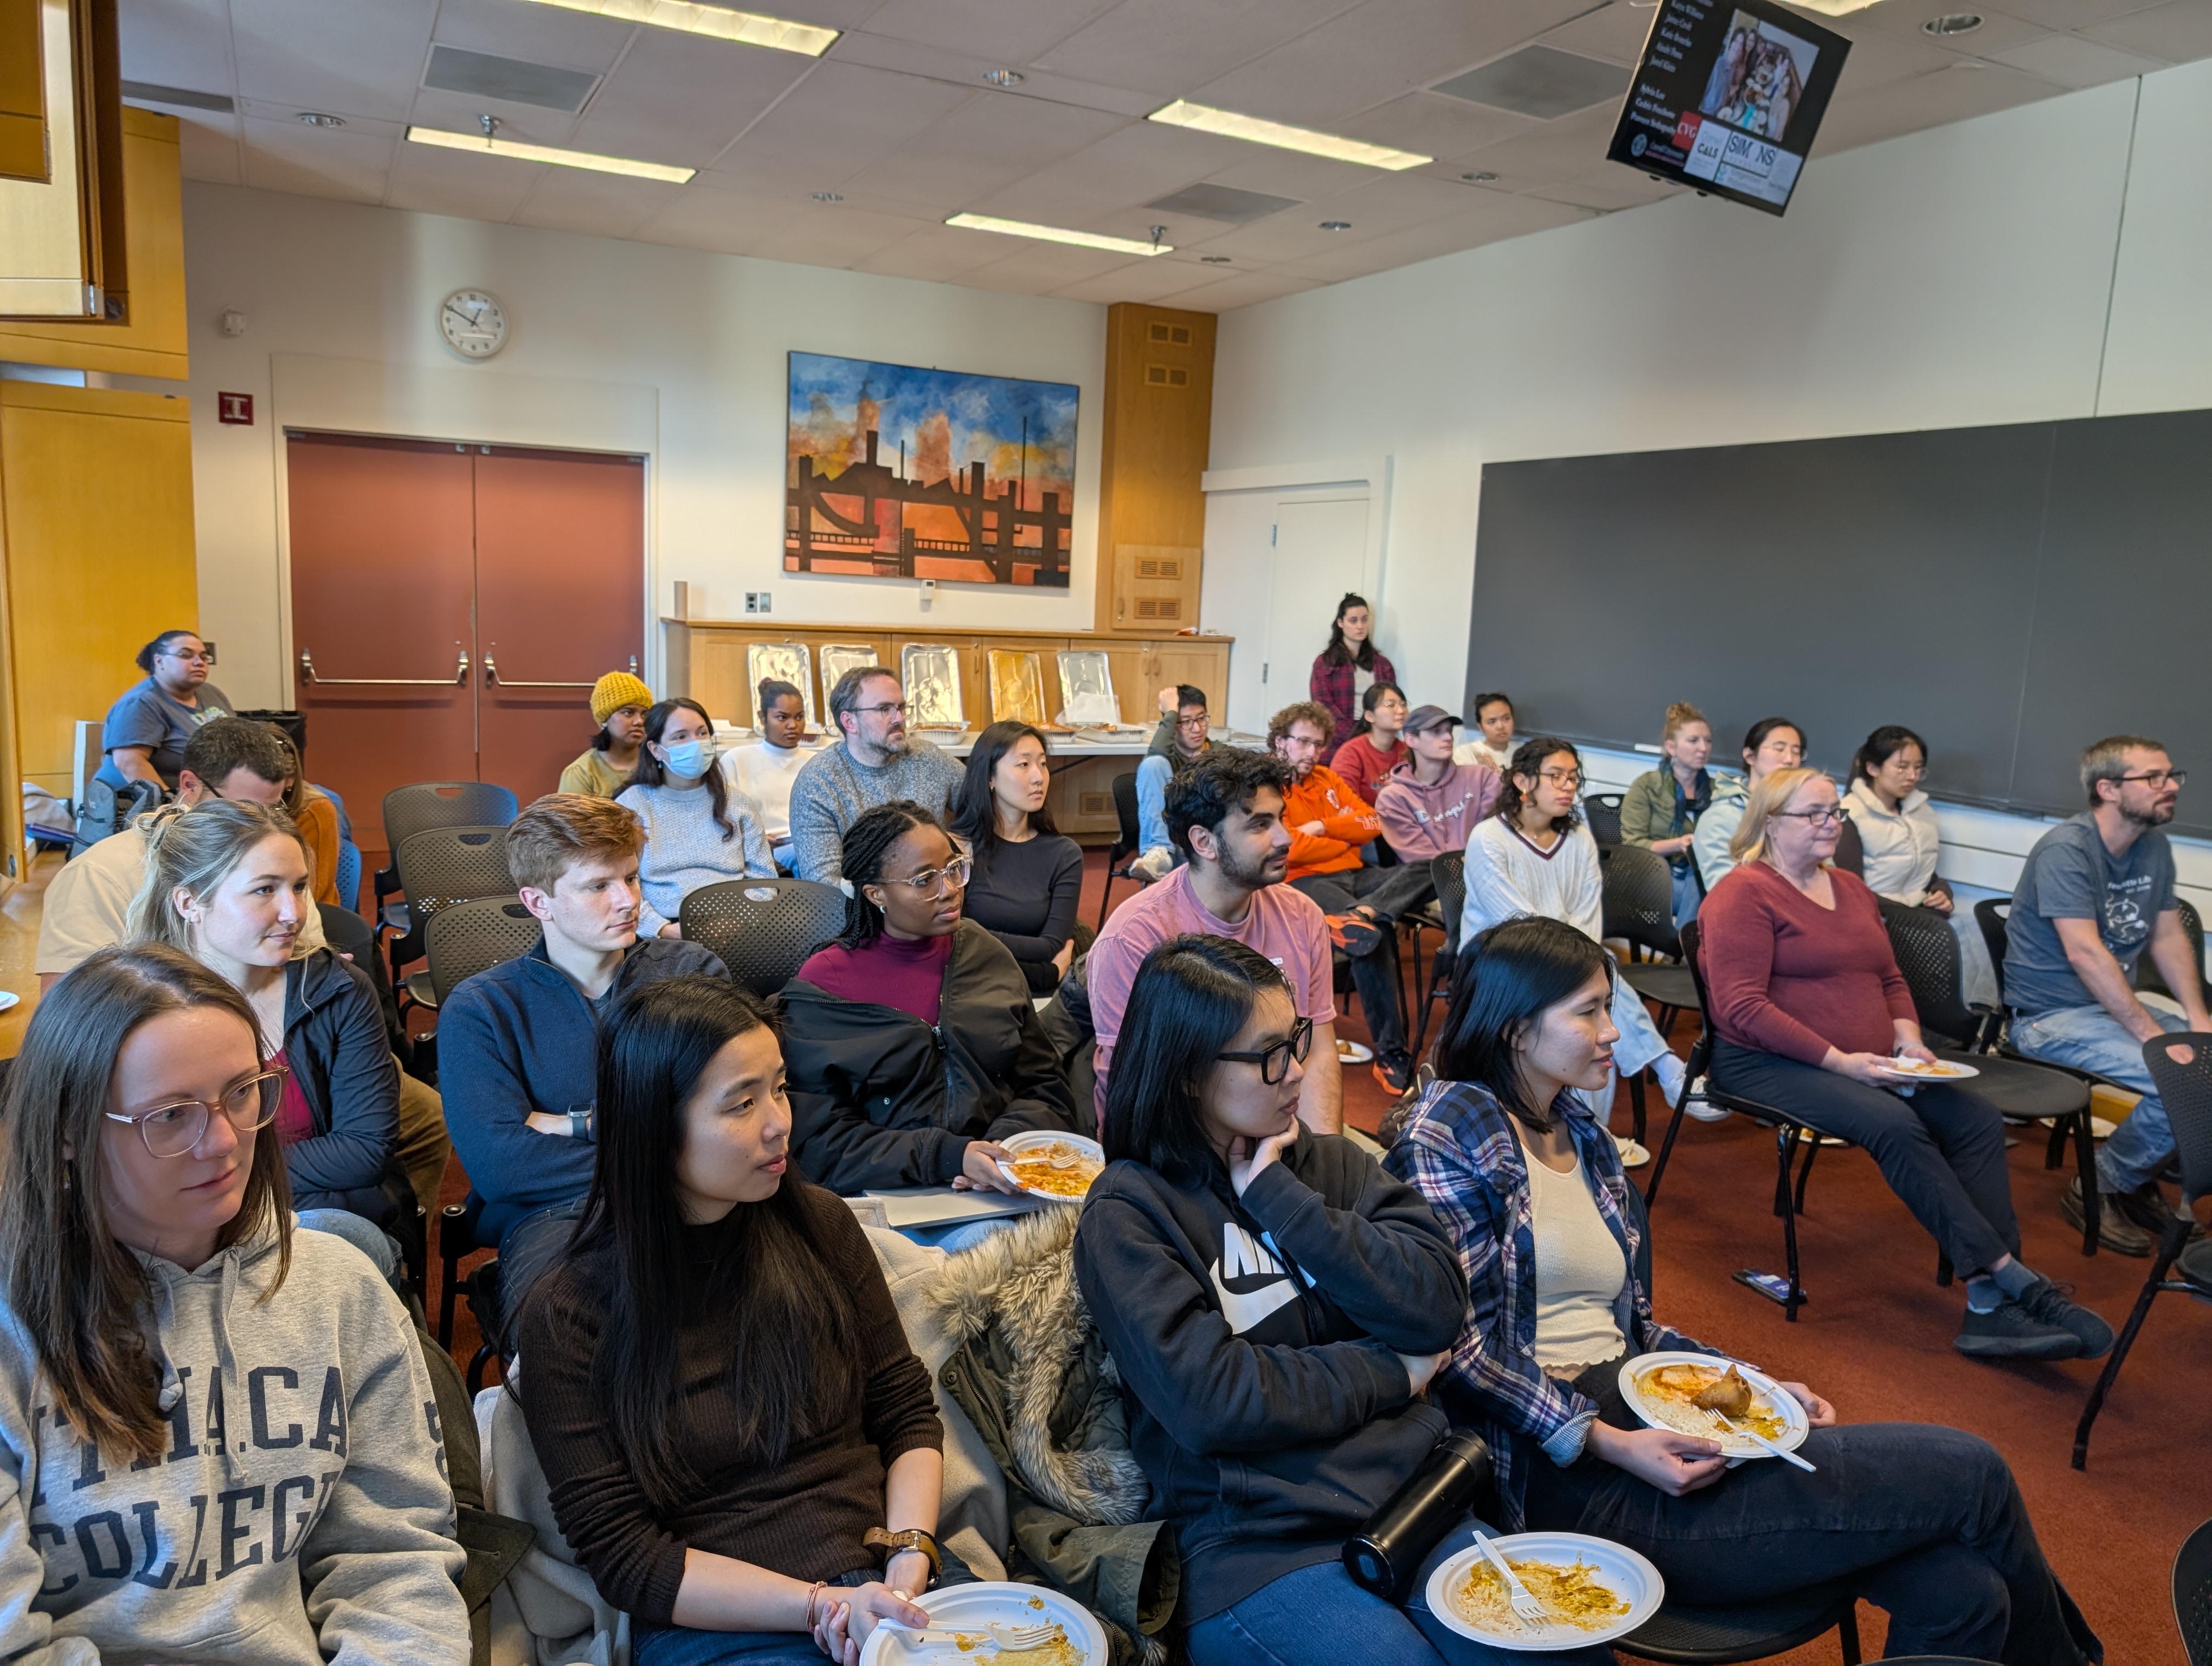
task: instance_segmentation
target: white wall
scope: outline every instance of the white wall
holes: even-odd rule
[[[378,209],[198,183],[186,185],[185,224],[203,630],[219,639],[223,686],[242,703],[289,704],[282,482],[283,425],[647,453],[649,620],[668,611],[675,580],[690,581],[694,617],[740,615],[745,589],[771,590],[775,619],[1074,630],[1091,623],[1105,318],[1100,307]],[[792,349],[1075,383],[1081,387],[1072,587],[1066,592],[946,584],[926,613],[915,583],[782,573],[786,352]],[[446,347],[434,327],[437,302],[460,286],[495,293],[511,317],[509,344],[495,361],[468,364]],[[253,393],[256,426],[218,425],[217,391]],[[243,337],[223,337],[219,316],[234,307],[248,316]],[[648,624],[648,658],[658,663],[659,628]]]

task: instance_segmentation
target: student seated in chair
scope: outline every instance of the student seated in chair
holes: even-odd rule
[[[501,1305],[508,1315],[567,1240],[591,1183],[594,1158],[597,1037],[617,998],[629,988],[683,974],[723,975],[722,963],[705,948],[678,939],[639,937],[641,826],[630,812],[605,798],[550,793],[527,806],[507,830],[507,856],[522,903],[543,925],[542,939],[527,953],[462,980],[439,1009],[440,1073],[448,1128],[475,1194],[484,1201],[478,1237],[500,1246]]]
[[[1097,1107],[1103,1110],[1128,997],[1141,963],[1159,945],[1188,933],[1224,937],[1240,942],[1281,968],[1291,987],[1297,1016],[1311,1024],[1315,1043],[1299,1095],[1299,1116],[1316,1133],[1340,1133],[1342,1084],[1335,1040],[1333,964],[1328,925],[1318,904],[1285,883],[1291,839],[1283,812],[1289,769],[1273,755],[1221,747],[1170,783],[1164,805],[1169,834],[1188,860],[1164,879],[1121,904],[1109,918],[1084,963],[1096,1039]]]
[[[377,994],[368,972],[327,947],[295,955],[303,920],[314,912],[305,842],[283,810],[247,801],[216,801],[188,812],[168,806],[148,819],[146,876],[126,924],[129,942],[164,944],[187,954],[236,988],[256,1014],[264,1055],[283,1073],[275,1121],[264,1136],[281,1148],[301,1225],[346,1237],[390,1278],[398,1268],[398,1249],[391,1237],[417,1205],[398,1153],[400,1075]]]
[[[1698,815],[1692,834],[1692,855],[1708,893],[1735,865],[1730,842],[1744,816],[1744,808],[1749,792],[1765,776],[1780,769],[1796,769],[1802,763],[1806,748],[1803,731],[1787,719],[1776,717],[1760,720],[1748,730],[1740,752],[1747,772],[1741,778],[1724,770],[1713,775],[1711,805]]]
[[[912,1599],[937,1582],[969,1578],[937,1545],[944,1441],[929,1376],[909,1347],[873,1250],[847,1205],[805,1181],[793,1161],[782,1055],[762,1006],[726,979],[687,976],[629,991],[601,1046],[598,1097],[607,1112],[586,1209],[574,1243],[523,1306],[516,1389],[561,1531],[606,1601],[631,1616],[633,1666],[854,1666],[878,1623],[929,1624]]]
[[[1967,1308],[1954,1347],[1972,1358],[2099,1359],[2112,1347],[2113,1333],[2098,1315],[2074,1304],[2021,1262],[1999,1108],[1975,1092],[1975,1081],[1913,1080],[1898,1064],[1933,1061],[1875,897],[1861,880],[1829,865],[1844,817],[1834,783],[1818,770],[1775,770],[1753,788],[1732,846],[1737,867],[1707,897],[1698,921],[1714,1046],[1712,1076],[1717,1086],[1862,1146],[1966,1284]]]
[[[1010,1193],[1018,1190],[1000,1170],[1003,1139],[1025,1130],[1082,1131],[1055,1050],[1042,1027],[1020,965],[989,931],[964,917],[963,899],[972,865],[932,811],[915,802],[896,802],[864,812],[843,838],[840,866],[850,891],[844,932],[810,957],[782,993],[783,1038],[793,1103],[793,1156],[811,1181],[842,1195],[878,1188],[945,1185]]]
[[[588,707],[597,729],[586,750],[563,769],[557,790],[562,793],[612,798],[620,793],[635,769],[645,736],[646,714],[654,702],[649,687],[632,672],[617,671],[604,674],[594,684]]]
[[[840,738],[803,765],[791,789],[791,820],[794,870],[799,877],[835,885],[841,879],[840,853],[844,836],[867,809],[895,801],[917,801],[939,818],[945,815],[963,781],[963,763],[928,741],[908,734],[906,703],[898,675],[884,667],[856,667],[842,674],[829,695],[830,713]]]
[[[1671,879],[1673,921],[1678,927],[1694,918],[1702,896],[1692,848],[1696,821],[1712,806],[1714,778],[1705,767],[1712,749],[1711,727],[1696,706],[1677,702],[1668,708],[1662,723],[1662,765],[1636,778],[1625,796],[1620,813],[1620,842],[1650,850],[1668,861]]]
[[[1812,1426],[1802,1450],[1814,1474],[1771,1461],[1728,1468],[1717,1441],[1644,1425],[1626,1407],[1618,1383],[1625,1359],[1654,1351],[1717,1352],[1666,1327],[1638,1269],[1644,1225],[1614,1149],[1585,1103],[1608,1090],[1619,1034],[1610,1018],[1614,967],[1596,943],[1557,921],[1521,918],[1489,929],[1467,944],[1437,1052],[1439,1079],[1425,1091],[1384,1162],[1431,1204],[1455,1241],[1469,1310],[1435,1387],[1443,1410],[1489,1444],[1505,1529],[1589,1533],[1637,1549],[1660,1568],[1670,1599],[1697,1605],[1747,1604],[1844,1579],[1890,1614],[1887,1654],[1970,1657],[2022,1666],[2080,1666],[2104,1653],[2041,1554],[2018,1487],[2002,1456],[1984,1441],[1953,1429],[1896,1422],[1838,1427],[1834,1408],[1802,1383],[1782,1383]]]
[[[779,871],[787,874],[793,871],[793,848],[791,834],[791,800],[798,773],[813,756],[799,747],[805,731],[805,697],[797,685],[778,679],[763,679],[755,694],[760,739],[723,755],[722,764],[732,784],[760,806],[771,853]]]
[[[1075,1275],[1127,1394],[1131,1445],[1152,1486],[1152,1514],[1170,1523],[1182,1553],[1180,1613],[1192,1666],[1336,1666],[1348,1657],[1400,1666],[1471,1666],[1513,1657],[1460,1636],[1427,1611],[1424,1594],[1431,1567],[1468,1544],[1468,1522],[1443,1535],[1401,1608],[1355,1584],[1340,1559],[1346,1538],[1427,1462],[1449,1424],[1425,1392],[1461,1330],[1465,1294],[1446,1231],[1423,1200],[1342,1135],[1316,1135],[1299,1122],[1301,1069],[1316,1041],[1281,973],[1265,956],[1225,938],[1179,936],[1148,954],[1131,991],[1103,1131],[1109,1165],[1085,1201],[1074,1240]],[[1611,1651],[1596,1646],[1563,1658],[1607,1662]]]
[[[1875,730],[1854,756],[1846,798],[1850,825],[1862,847],[1860,876],[1875,895],[1908,907],[1924,907],[1948,915],[1954,909],[1951,889],[1936,873],[1942,839],[1932,803],[1920,786],[1927,769],[1927,745],[1915,732],[1893,724]]]
[[[1475,727],[1472,735],[1455,747],[1455,761],[1464,763],[1486,763],[1503,775],[1510,767],[1514,752],[1517,750],[1516,711],[1509,696],[1500,690],[1478,693],[1470,705]]]
[[[713,722],[702,705],[680,696],[656,704],[647,715],[645,743],[634,772],[616,801],[637,818],[645,831],[639,876],[643,900],[638,930],[642,936],[679,937],[682,900],[693,890],[735,879],[775,877],[762,811],[719,764]]]
[[[232,983],[171,946],[148,945],[97,952],[62,982],[33,1014],[7,1083],[0,1161],[0,1476],[8,1497],[9,1551],[0,1567],[0,1654],[28,1666],[94,1666],[100,1661],[223,1662],[228,1666],[464,1666],[470,1657],[469,1614],[458,1584],[464,1567],[430,1379],[405,1308],[359,1252],[329,1233],[294,1231],[283,1156],[270,1126],[280,1114],[282,1073],[270,1070],[253,1007]]]
[[[1410,708],[1402,690],[1395,683],[1379,681],[1370,684],[1361,696],[1361,720],[1329,759],[1328,765],[1359,799],[1373,805],[1385,779],[1410,756],[1403,733]]]
[[[1206,694],[1194,685],[1178,684],[1159,690],[1160,717],[1146,753],[1135,770],[1139,832],[1139,854],[1129,866],[1130,873],[1147,884],[1164,879],[1181,859],[1168,836],[1164,807],[1168,782],[1207,754],[1212,747]]]
[[[987,727],[974,743],[951,828],[973,860],[973,872],[964,900],[967,915],[988,930],[1016,958],[1034,994],[1048,995],[1054,991],[1090,933],[1077,920],[1083,873],[1082,849],[1058,831],[1045,803],[1052,780],[1048,750],[1042,733],[1025,723],[1000,721]]]
[[[1486,764],[1455,763],[1453,732],[1460,721],[1440,705],[1423,705],[1407,717],[1404,733],[1409,756],[1387,775],[1374,802],[1386,836],[1401,865],[1425,868],[1437,854],[1463,852],[1474,828],[1492,813],[1504,788],[1500,775]],[[1448,939],[1455,945],[1460,921],[1455,918],[1444,922]],[[1433,881],[1422,902],[1434,897]]]

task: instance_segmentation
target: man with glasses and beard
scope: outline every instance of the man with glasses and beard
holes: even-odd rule
[[[1291,988],[1297,1016],[1311,1021],[1311,1046],[1300,1091],[1298,1118],[1316,1134],[1341,1131],[1341,1073],[1335,1044],[1332,953],[1327,921],[1319,905],[1285,884],[1291,836],[1283,814],[1290,771],[1273,756],[1217,747],[1170,781],[1164,805],[1169,837],[1188,860],[1164,879],[1123,903],[1110,915],[1087,956],[1085,974],[1097,1043],[1097,1099],[1103,1108],[1115,1045],[1137,971],[1152,949],[1187,933],[1232,939],[1267,958],[1282,970]]]
[[[2026,1056],[2096,1073],[2143,1095],[2098,1155],[2101,1244],[2120,1254],[2146,1257],[2172,1213],[2155,1179],[2176,1152],[2170,1120],[2140,1055],[2142,1043],[2164,1032],[2212,1030],[2195,953],[2181,926],[2175,895],[2175,862],[2163,825],[2172,819],[2187,772],[2175,769],[2160,742],[2117,735],[2096,742],[2081,754],[2081,777],[2090,808],[2051,828],[2031,850],[2011,902],[2003,977],[2004,997],[2014,1012],[2010,1041]],[[2138,994],[2131,985],[2137,962],[2146,950],[2174,1000]],[[2061,1214],[2078,1229],[2086,1213],[2079,1177],[2061,1197]]]
[[[842,879],[841,846],[844,835],[864,812],[877,806],[902,800],[917,802],[943,817],[965,778],[962,763],[926,740],[909,737],[902,689],[897,675],[880,666],[850,670],[840,678],[829,696],[830,714],[842,738],[801,766],[791,785],[789,817],[791,861],[798,877],[834,885]]]

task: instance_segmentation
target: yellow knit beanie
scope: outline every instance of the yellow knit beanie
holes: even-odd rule
[[[605,674],[594,684],[589,707],[595,723],[603,727],[615,713],[628,707],[649,708],[654,702],[651,689],[640,678],[631,672],[617,671]]]

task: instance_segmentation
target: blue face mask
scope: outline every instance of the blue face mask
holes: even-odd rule
[[[702,777],[714,763],[717,755],[714,742],[710,739],[683,741],[666,747],[665,765],[670,773],[687,778]]]

